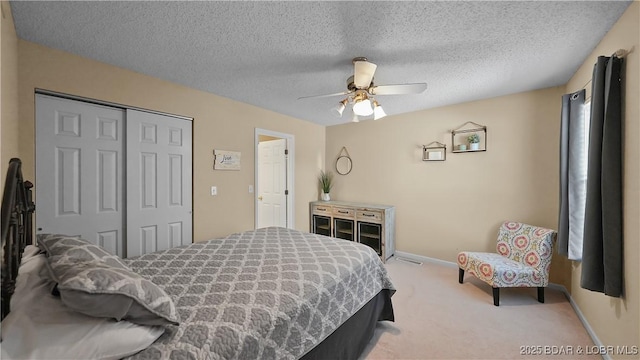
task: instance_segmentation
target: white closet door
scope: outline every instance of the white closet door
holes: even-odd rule
[[[127,110],[127,139],[126,143],[127,153],[127,179],[126,183],[127,203],[127,256],[130,257],[182,245],[191,244],[192,237],[192,121],[135,110]]]
[[[54,233],[80,236],[119,256],[123,255],[123,230],[124,203],[122,187],[123,179],[123,110],[71,100],[37,94],[36,99],[36,173],[35,186],[36,214],[36,227],[39,233]]]

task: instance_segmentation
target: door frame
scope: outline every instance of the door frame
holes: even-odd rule
[[[258,172],[258,159],[259,154],[258,145],[260,136],[269,136],[284,139],[286,139],[288,154],[286,163],[287,175],[286,174],[288,195],[286,196],[287,212],[286,228],[295,229],[295,223],[294,194],[295,150],[295,139],[294,135],[255,127],[254,137],[254,222],[254,229],[258,229],[259,210],[257,194],[258,192],[259,177]]]

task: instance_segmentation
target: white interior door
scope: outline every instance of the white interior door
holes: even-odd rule
[[[287,197],[285,192],[287,189],[287,159],[285,151],[287,148],[287,139],[279,139],[277,140],[264,141],[258,143],[258,173],[257,200],[258,208],[258,228],[273,226],[287,227]]]
[[[127,179],[126,183],[127,201],[127,257],[192,243],[192,122],[178,118],[135,110],[127,110],[126,128],[127,132]]]
[[[36,179],[35,183],[36,213],[36,228],[39,233],[54,233],[81,236],[85,239],[101,246],[112,253],[123,256],[124,239],[122,231],[124,213],[123,184],[123,126],[124,110],[38,94],[36,94]]]

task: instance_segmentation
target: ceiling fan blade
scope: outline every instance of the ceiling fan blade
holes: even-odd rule
[[[369,93],[373,95],[394,95],[399,94],[418,94],[424,92],[427,88],[427,83],[411,83],[409,84],[387,85],[375,86],[369,89]]]
[[[319,95],[306,96],[297,98],[297,100],[301,100],[315,98],[321,98],[337,96],[342,95],[347,95],[352,93],[352,91],[344,91],[342,92],[329,94]]]
[[[355,87],[360,89],[364,89],[368,88],[372,81],[377,65],[367,61],[354,61],[354,83]]]

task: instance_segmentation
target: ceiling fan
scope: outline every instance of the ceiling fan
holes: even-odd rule
[[[412,83],[392,85],[375,85],[373,81],[375,72],[377,65],[368,61],[366,57],[357,57],[352,60],[354,67],[354,74],[347,79],[347,91],[330,94],[301,97],[297,100],[316,98],[320,98],[346,95],[346,98],[340,101],[337,106],[331,109],[332,113],[340,118],[345,110],[347,104],[352,104],[353,116],[352,121],[358,122],[360,117],[365,117],[373,114],[374,121],[386,116],[386,114],[374,96],[381,95],[393,95],[416,94],[421,93],[427,89],[427,83]]]

